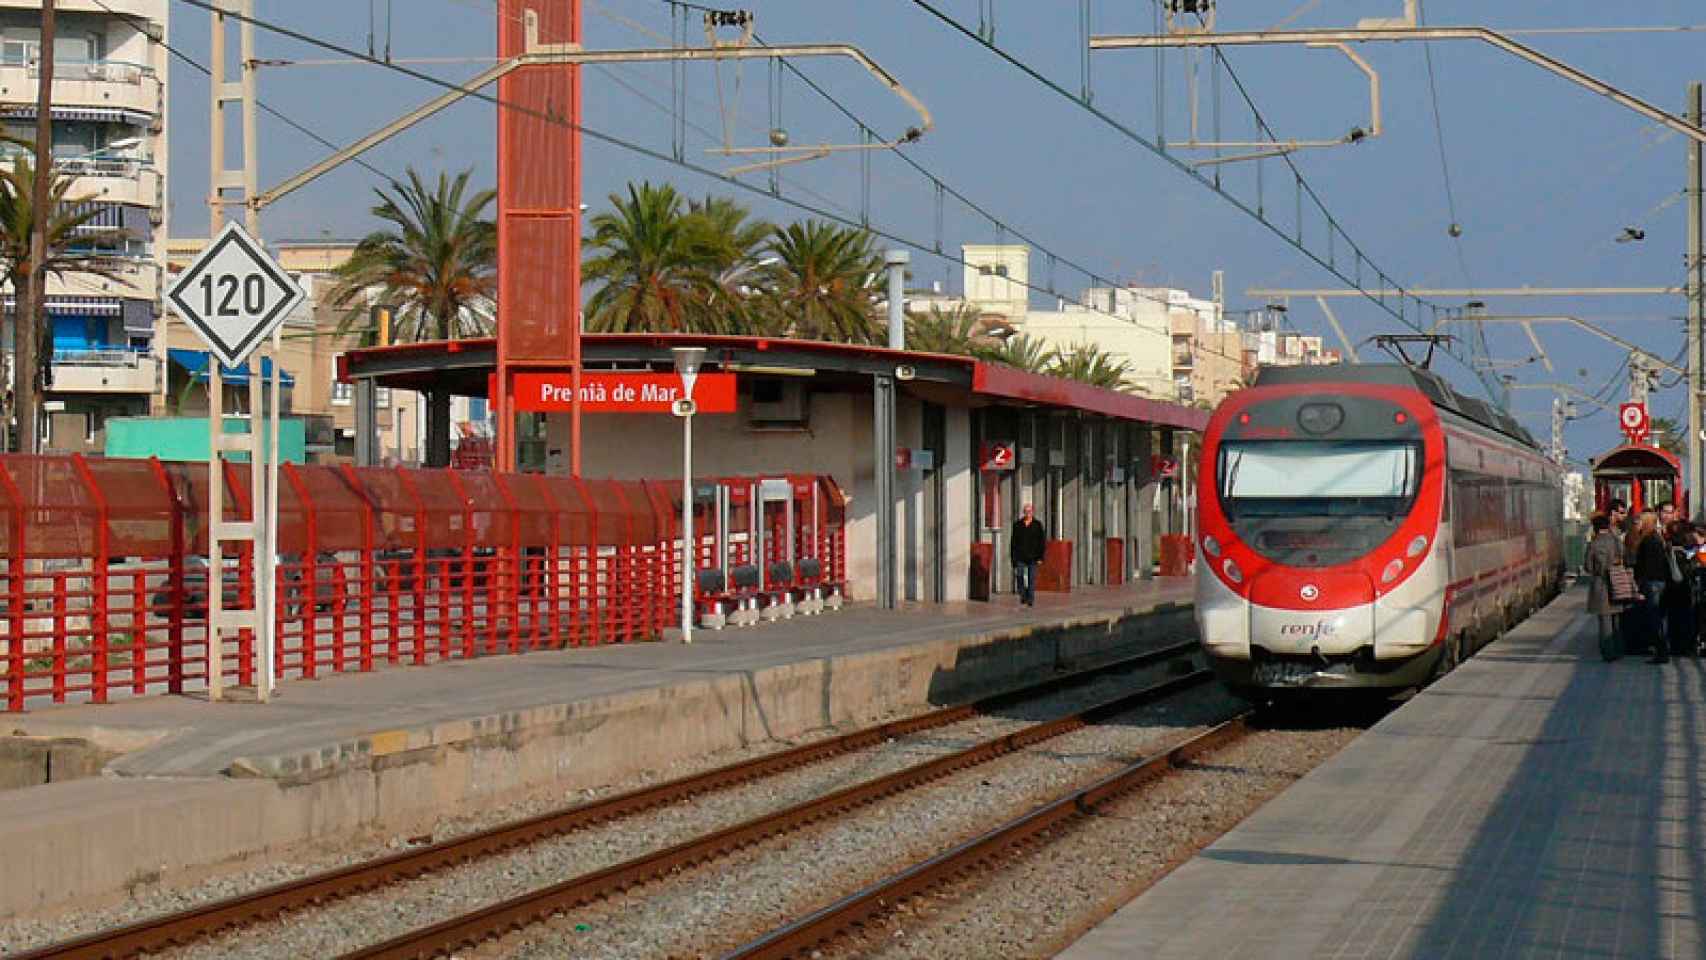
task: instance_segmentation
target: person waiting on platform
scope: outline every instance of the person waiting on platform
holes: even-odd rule
[[[1623,544],[1612,530],[1610,518],[1603,514],[1595,514],[1591,521],[1593,534],[1588,547],[1584,563],[1584,572],[1588,575],[1589,589],[1586,612],[1597,617],[1599,647],[1603,659],[1609,661],[1617,659],[1623,653],[1618,620],[1622,606],[1613,600],[1610,579],[1612,569],[1624,565]]]
[[[1670,582],[1671,556],[1660,527],[1658,514],[1649,510],[1642,512],[1633,524],[1625,545],[1626,552],[1633,560],[1635,576],[1642,600],[1637,609],[1634,627],[1625,637],[1630,649],[1650,645],[1653,652],[1652,662],[1666,662],[1665,625],[1663,598],[1665,587]]]
[[[1667,655],[1692,653],[1695,648],[1696,620],[1696,600],[1694,572],[1697,568],[1694,525],[1678,519],[1665,527],[1666,541],[1670,548],[1674,567],[1664,595],[1666,630],[1664,640]]]
[[[1036,568],[1044,557],[1046,540],[1043,524],[1034,517],[1034,504],[1024,503],[1021,516],[1014,524],[1010,540],[1010,557],[1014,570],[1015,588],[1023,605],[1034,606]]]

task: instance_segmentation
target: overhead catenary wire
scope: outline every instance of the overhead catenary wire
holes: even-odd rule
[[[743,191],[778,201],[824,219],[850,227],[866,229],[869,233],[965,267],[973,266],[962,257],[935,250],[926,242],[905,236],[892,229],[874,224],[865,224],[834,211],[790,197],[778,196],[759,186],[745,182],[714,169],[657,150],[553,113],[505,101],[493,94],[468,90],[463,86],[396,62],[385,62],[344,45],[264,18],[223,10],[224,15],[289,39],[370,64],[445,89],[463,93],[469,97],[521,115],[576,130],[594,140],[657,162],[676,166],[722,182]],[[182,4],[212,13],[216,9],[209,0],[176,0]],[[1009,283],[1037,293],[1048,292],[1034,283],[1008,279]],[[1092,285],[1121,286],[1097,274],[1085,273]],[[1087,312],[1130,323],[1128,318],[1087,307]],[[1203,351],[1230,360],[1243,360],[1219,351]],[[1171,341],[1170,335],[1139,328]]]
[[[313,140],[318,144],[332,150],[343,149],[336,143],[263,101],[257,100],[257,109],[277,119],[291,129]],[[204,76],[211,76],[210,68],[188,55],[166,40],[162,39],[157,41],[172,55]],[[109,14],[125,20],[141,32],[147,25],[146,18],[115,10],[104,0],[95,0],[96,4]],[[363,159],[357,158],[353,161],[374,175],[382,178],[388,183],[396,184],[396,178]]]
[[[1145,148],[1258,222],[1283,241],[1363,294],[1366,299],[1406,326],[1419,331],[1424,328],[1405,314],[1403,303],[1414,303],[1417,309],[1442,307],[1406,291],[1373,262],[1330,214],[1316,192],[1288,157],[1283,157],[1296,178],[1300,196],[1307,195],[1327,220],[1329,238],[1335,234],[1344,240],[1356,257],[1359,279],[1353,279],[1340,270],[1335,260],[1321,254],[1287,232],[1245,201],[1221,189],[1201,172],[1105,111],[1075,95],[1019,57],[974,33],[972,29],[927,0],[912,0],[913,4],[963,36],[973,40],[1008,64],[1095,117],[1129,140]],[[1366,263],[1374,270],[1382,289],[1398,290],[1396,297],[1379,295],[1363,287],[1360,281],[1360,267]],[[1448,347],[1443,351],[1469,369],[1493,396],[1494,390],[1491,381],[1481,375],[1471,362]]]

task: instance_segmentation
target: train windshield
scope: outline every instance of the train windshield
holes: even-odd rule
[[[1284,441],[1224,442],[1218,465],[1221,498],[1231,517],[1282,516],[1389,516],[1406,512],[1419,484],[1421,452],[1417,443],[1400,441],[1341,442]]]

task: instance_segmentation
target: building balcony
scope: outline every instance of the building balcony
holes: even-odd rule
[[[56,61],[53,88],[55,118],[98,120],[110,120],[148,127],[163,111],[161,80],[150,65],[114,60],[93,61]],[[0,98],[15,105],[7,110],[9,117],[35,116],[34,97],[39,78],[38,63],[33,59],[0,62]]]
[[[73,201],[126,204],[151,208],[162,207],[161,178],[158,170],[142,161],[128,160],[78,158],[60,158],[55,164],[75,178],[66,196]]]
[[[111,277],[105,277],[88,273],[67,273],[63,276],[47,275],[46,292],[49,298],[61,296],[76,297],[105,297],[156,302],[160,299],[160,266],[153,258],[113,257],[100,259],[99,264]]]
[[[149,353],[119,348],[55,351],[52,360],[53,381],[49,394],[94,393],[121,394],[150,394],[159,390],[160,359]]]

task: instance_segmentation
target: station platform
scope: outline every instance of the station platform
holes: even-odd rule
[[[1702,957],[1702,918],[1706,911],[1706,664],[1688,657],[1653,666],[1638,656],[1607,664],[1598,658],[1592,619],[1582,614],[1585,592],[1576,588],[1424,691],[1059,955],[1065,960],[1128,958]]]
[[[302,841],[332,838],[354,830],[411,828],[443,812],[511,791],[549,785],[576,788],[601,785],[687,758],[966,699],[1186,635],[1191,628],[1189,579],[1165,578],[1124,586],[1040,595],[1031,609],[1006,596],[989,603],[910,604],[892,612],[857,603],[838,611],[747,628],[695,631],[693,644],[665,642],[542,651],[286,682],[269,703],[213,703],[191,696],[143,697],[107,705],[66,706],[7,716],[8,733],[30,737],[78,738],[114,755],[99,776],[0,792],[0,842],[14,868],[0,873],[0,915],[123,885],[133,875],[220,862]]]

